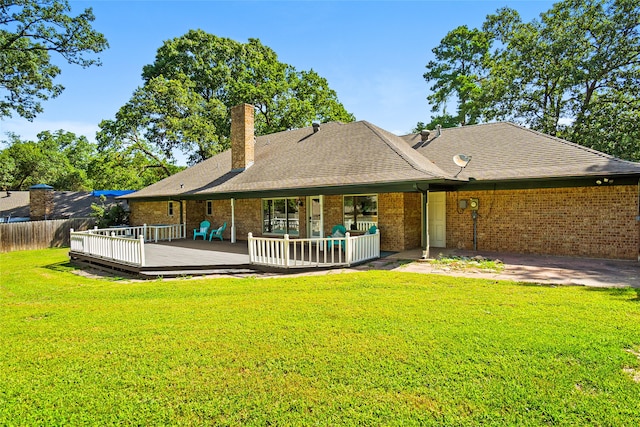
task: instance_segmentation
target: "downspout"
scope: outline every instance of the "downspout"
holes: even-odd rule
[[[236,243],[236,236],[235,217],[235,199],[231,197],[231,243]]]
[[[414,184],[414,188],[422,194],[422,208],[423,212],[422,237],[422,260],[427,260],[429,257],[429,248],[430,244],[429,240],[428,223],[428,194],[429,192],[428,187],[424,190],[419,188],[418,184]]]
[[[184,226],[184,236],[180,236],[183,238],[186,238],[186,223],[184,222],[183,203],[183,199],[179,200],[180,206],[180,224],[183,224]]]
[[[423,240],[424,242],[422,259],[426,260],[430,257],[429,254],[430,243],[429,241],[428,218],[428,194],[429,192],[427,188],[423,193],[423,208],[424,212],[423,233]]]

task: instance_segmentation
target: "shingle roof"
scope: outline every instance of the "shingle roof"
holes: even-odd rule
[[[54,191],[54,210],[51,217],[56,219],[69,218],[83,218],[90,217],[92,213],[91,205],[94,203],[100,203],[100,199],[93,192],[81,191]],[[11,191],[9,196],[6,192],[0,192],[0,217],[30,217],[30,196],[29,191]],[[110,205],[116,202],[113,197],[107,197],[105,204]],[[122,201],[117,202],[122,204]]]
[[[451,177],[414,150],[399,137],[364,121],[350,123],[324,123],[316,133],[309,127],[262,136],[256,139],[254,165],[241,172],[231,172],[231,150],[217,155],[179,173],[143,189],[127,198],[177,195],[202,196],[215,193],[250,192],[321,187],[337,187],[347,185],[357,185],[446,179]]]
[[[447,173],[455,175],[461,170],[452,160],[455,154],[464,154],[473,158],[467,166],[457,177],[465,179],[474,178],[478,180],[508,180],[541,179],[612,175],[640,174],[640,164],[619,159],[597,151],[511,123],[503,122],[442,129],[440,136],[436,136],[437,132],[432,132],[428,141],[422,143],[419,135],[409,135],[401,137],[421,154],[432,161]]]
[[[389,183],[432,182],[467,182],[471,177],[477,181],[547,179],[608,175],[640,175],[640,164],[626,161],[510,123],[496,123],[445,129],[436,137],[434,131],[428,141],[422,143],[420,135],[397,136],[365,121],[349,123],[324,123],[316,134],[310,127],[261,136],[256,139],[254,165],[241,172],[231,170],[231,150],[219,154],[196,165],[130,195],[125,198],[190,197],[204,198],[209,195],[335,187]],[[472,160],[462,172],[452,159],[457,153],[472,156]]]
[[[16,191],[4,192],[0,192],[0,217],[29,217],[29,199],[30,201],[29,191]]]

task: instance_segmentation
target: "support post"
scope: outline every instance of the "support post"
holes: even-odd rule
[[[423,250],[422,259],[426,260],[430,257],[429,250],[430,245],[429,238],[429,234],[428,203],[428,189],[423,191],[423,208],[424,216],[422,231],[423,229]]]
[[[236,236],[235,217],[235,199],[231,197],[231,243],[236,243]]]

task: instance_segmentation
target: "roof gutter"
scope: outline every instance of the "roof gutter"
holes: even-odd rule
[[[129,201],[138,202],[192,200],[215,200],[242,199],[284,197],[312,196],[317,195],[332,195],[366,193],[376,192],[381,193],[404,192],[416,192],[415,184],[424,187],[437,186],[450,188],[453,181],[441,178],[434,180],[417,180],[387,183],[371,184],[355,184],[336,186],[321,186],[266,190],[244,191],[202,194],[193,194],[187,193],[146,197],[130,197],[126,199]]]

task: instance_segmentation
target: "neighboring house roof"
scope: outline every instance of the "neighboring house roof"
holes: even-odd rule
[[[54,210],[52,215],[52,219],[72,218],[81,218],[90,217],[92,213],[91,205],[94,203],[100,203],[100,198],[92,192],[84,191],[54,191]],[[30,198],[29,191],[10,191],[8,192],[0,192],[0,217],[4,218],[9,217],[30,217]],[[112,197],[107,197],[106,205],[116,202]]]
[[[423,184],[454,186],[481,182],[567,179],[606,175],[621,175],[640,176],[640,163],[628,162],[593,150],[510,123],[496,123],[445,129],[432,132],[429,139],[423,142],[419,134],[400,137],[364,121],[349,123],[324,123],[316,134],[310,127],[261,136],[255,140],[255,163],[244,171],[232,171],[230,149],[181,172],[125,197],[129,199],[144,198],[152,199],[175,198],[270,197],[270,194],[311,194],[321,188],[326,195],[334,190],[346,191],[367,188],[371,191],[394,188],[398,191],[410,191]],[[465,154],[473,158],[463,171],[452,161],[455,154]]]
[[[434,130],[426,142],[421,142],[420,135],[409,135],[401,137],[421,154],[430,159],[449,174],[459,173],[458,177],[467,180],[471,178],[477,181],[492,181],[567,178],[608,175],[640,175],[640,164],[619,159],[597,151],[511,123],[503,122],[442,129],[438,137]],[[462,171],[451,159],[458,154],[464,154],[473,158]]]
[[[29,191],[14,191],[4,192],[0,192],[0,218],[9,217],[21,217],[25,218],[30,216],[29,207]]]
[[[243,171],[231,171],[231,150],[226,151],[137,192],[126,198],[152,198],[170,196],[202,198],[206,196],[257,193],[265,194],[271,191],[301,190],[317,188],[342,188],[346,186],[389,185],[429,181],[443,181],[452,176],[443,171],[408,145],[399,137],[364,121],[349,123],[324,123],[316,133],[309,127],[257,137],[255,144],[255,160],[253,165]]]

